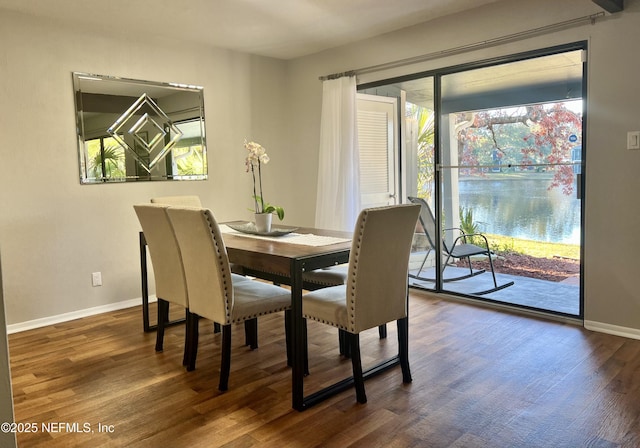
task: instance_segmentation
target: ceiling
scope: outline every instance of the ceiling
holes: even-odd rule
[[[292,59],[396,30],[491,3],[498,0],[113,0],[0,0],[0,14],[2,9],[41,17],[68,27],[74,27],[93,32],[140,38],[140,32],[153,39],[162,38],[177,39],[282,59]]]

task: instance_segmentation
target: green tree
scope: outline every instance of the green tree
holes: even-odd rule
[[[434,174],[434,122],[435,116],[434,111],[426,108],[412,104],[407,104],[407,118],[416,122],[418,132],[417,145],[417,190],[421,197],[430,198],[432,194]]]
[[[99,141],[97,148],[89,148],[89,164],[88,168],[90,176],[96,180],[123,179],[126,175],[124,165],[124,150],[118,145],[109,145],[100,150]]]

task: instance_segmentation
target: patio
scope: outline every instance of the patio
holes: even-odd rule
[[[498,291],[484,295],[480,297],[510,304],[521,305],[575,316],[579,316],[579,277],[571,277],[561,282],[554,282],[519,276],[496,273],[496,278],[499,285],[514,280],[514,285]],[[471,295],[475,291],[482,291],[493,286],[492,278],[489,271],[471,278],[457,281],[448,282],[444,285],[447,291]],[[434,282],[410,278],[409,285],[429,289],[434,289]],[[446,277],[453,277],[468,270],[464,268],[447,267],[445,271]],[[433,278],[435,274],[435,268],[424,268],[420,276],[428,278]],[[418,269],[409,271],[415,274]]]

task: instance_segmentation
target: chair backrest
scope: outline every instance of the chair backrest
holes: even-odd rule
[[[189,305],[190,311],[203,317],[224,325],[231,323],[231,315],[233,308],[233,286],[227,252],[217,223],[211,211],[207,209],[183,207],[170,207],[167,211],[181,251],[189,294]]]
[[[436,246],[435,242],[436,232],[436,223],[435,218],[428,203],[422,198],[408,196],[410,202],[420,205],[420,211],[419,222],[430,246],[429,250],[435,250]]]
[[[162,204],[170,206],[189,207],[202,207],[201,202],[199,196],[193,195],[183,195],[179,196],[167,196],[161,197],[151,198],[151,203]]]
[[[349,312],[349,331],[356,333],[407,316],[408,273],[411,245],[419,215],[420,207],[414,203],[401,205],[364,209],[360,214],[356,222],[349,262],[349,273],[347,281],[347,308]]]
[[[156,296],[165,300],[187,307],[189,306],[188,296],[181,253],[166,211],[167,206],[155,204],[133,205],[146,240],[152,263],[156,288]]]

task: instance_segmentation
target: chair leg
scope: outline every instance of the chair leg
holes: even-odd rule
[[[199,336],[199,316],[194,313],[190,313],[189,332],[189,357],[187,367],[187,371],[191,371],[195,370],[196,361],[198,348]]]
[[[215,322],[213,324],[214,330],[214,334],[220,333],[221,331],[221,327],[219,323]]]
[[[185,310],[185,337],[184,346],[183,363],[182,361],[183,366],[189,366],[189,361],[191,354],[190,346],[191,342],[190,338],[191,328],[191,319],[190,313],[188,307]]]
[[[254,319],[249,319],[244,321],[245,333],[245,345],[248,345],[253,350],[258,348],[258,329],[257,324],[258,326],[257,318],[252,318]]]
[[[224,391],[228,390],[228,382],[230,370],[231,346],[231,324],[222,326],[222,341],[221,360],[221,364],[219,384],[219,390]]]
[[[339,341],[339,350],[340,354],[346,358],[350,358],[351,355],[350,350],[350,344],[347,332],[343,330],[339,329],[338,331]]]
[[[491,253],[488,249],[487,251],[488,256],[491,272],[492,276],[495,289],[496,288],[498,288],[497,280],[496,277],[494,269],[493,262],[492,258]]]
[[[351,355],[354,384],[355,385],[357,402],[362,403],[366,403],[367,401],[364,384],[363,372],[362,370],[359,339],[359,334],[346,333],[347,338],[350,342],[350,349]]]
[[[473,270],[472,266],[471,259],[470,257],[466,257],[469,270],[470,275],[473,275]]]
[[[339,351],[341,355],[347,358],[350,358],[350,346],[349,341],[344,330],[339,330]],[[379,339],[387,339],[387,328],[386,324],[383,324],[378,327],[379,333]]]
[[[163,341],[164,337],[165,325],[168,320],[169,307],[169,303],[162,299],[158,298],[157,303],[157,324],[156,339],[155,352],[163,352]]]
[[[401,319],[397,320],[398,333],[399,353],[399,358],[402,371],[403,379],[403,383],[411,383],[412,380],[409,363],[408,348],[408,317],[406,317]]]

